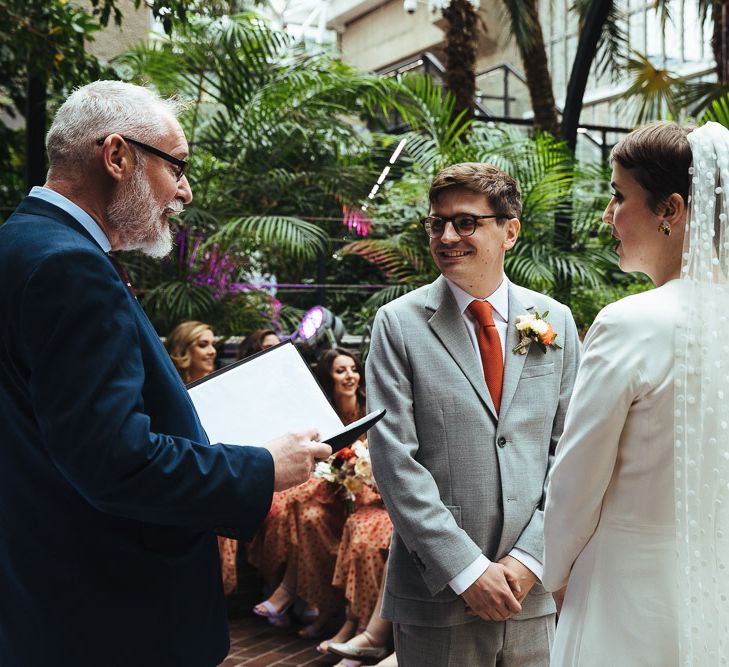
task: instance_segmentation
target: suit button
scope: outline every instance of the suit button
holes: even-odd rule
[[[500,436],[497,441],[497,445],[502,448],[505,447],[506,443],[506,438],[502,436]]]

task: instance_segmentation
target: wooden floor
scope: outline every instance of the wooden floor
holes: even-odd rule
[[[317,639],[304,640],[298,637],[295,616],[293,619],[294,627],[287,629],[280,629],[272,626],[264,619],[252,614],[252,607],[263,599],[263,583],[253,569],[246,563],[241,563],[239,558],[238,591],[227,598],[230,633],[230,652],[220,667],[264,667],[270,665],[289,666],[312,665],[333,665],[339,660],[333,656],[323,656],[316,651],[316,646],[330,634]],[[333,635],[342,619],[332,619],[332,626],[326,630]]]
[[[262,667],[271,665],[286,666],[315,665],[331,665],[337,662],[336,658],[319,654],[315,648],[322,639],[310,640],[299,639],[294,630],[284,630],[272,627],[266,621],[251,614],[249,617],[237,618],[230,621],[231,648],[228,656],[221,667]]]

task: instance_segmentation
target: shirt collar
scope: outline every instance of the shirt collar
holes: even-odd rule
[[[461,314],[465,312],[472,301],[476,300],[481,301],[488,301],[503,320],[508,322],[508,296],[509,282],[507,277],[503,275],[502,281],[495,291],[485,299],[477,299],[468,293],[448,278],[444,277],[455,298]]]
[[[28,195],[40,199],[41,199],[60,208],[72,216],[92,237],[106,254],[111,250],[111,245],[106,235],[97,223],[89,214],[76,204],[61,194],[49,188],[38,186],[34,186]]]

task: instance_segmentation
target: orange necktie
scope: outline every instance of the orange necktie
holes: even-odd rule
[[[473,300],[468,308],[477,321],[477,337],[484,375],[497,414],[499,413],[503,381],[503,355],[500,338],[492,316],[492,306],[489,302]]]

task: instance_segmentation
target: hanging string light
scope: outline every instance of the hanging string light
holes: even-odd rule
[[[396,161],[401,153],[408,139],[404,138],[400,140],[400,141],[389,159],[389,164],[385,166],[373,187],[368,195],[368,199],[372,200],[387,177],[390,171],[391,167]],[[366,201],[361,207],[362,212],[366,210],[369,204]]]

